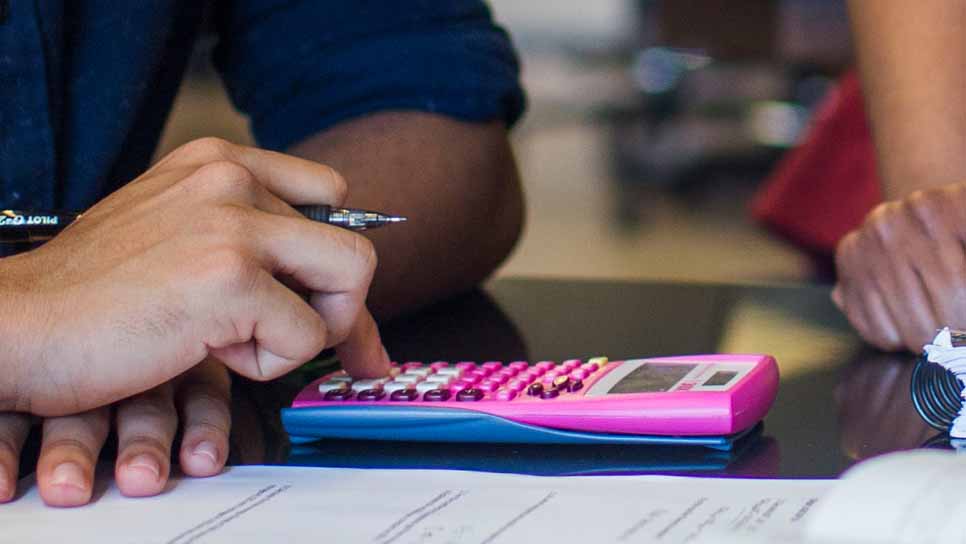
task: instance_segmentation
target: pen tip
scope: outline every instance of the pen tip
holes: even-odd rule
[[[406,217],[398,216],[392,216],[387,218],[387,221],[391,223],[395,223],[406,222],[407,218]]]

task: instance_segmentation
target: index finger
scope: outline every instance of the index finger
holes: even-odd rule
[[[377,325],[368,309],[364,307],[359,313],[355,323],[344,342],[335,347],[338,357],[346,371],[354,378],[376,378],[386,376],[390,369],[390,360],[381,340]]]
[[[236,144],[217,138],[203,138],[188,143],[171,152],[155,165],[151,170],[165,170],[173,168],[200,167],[213,162],[228,161],[239,165],[250,171],[253,176],[272,193],[291,204],[326,204],[336,206],[344,204],[347,191],[346,181],[336,170],[324,164],[281,153]]]

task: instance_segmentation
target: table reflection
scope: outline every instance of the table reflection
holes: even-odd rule
[[[870,351],[863,353],[844,369],[841,381],[835,391],[835,399],[841,431],[840,442],[842,450],[849,458],[858,461],[885,453],[916,448],[926,445],[943,445],[945,441],[941,440],[942,435],[925,423],[914,409],[910,394],[910,376],[915,363],[915,357],[908,354],[901,355],[878,353]],[[932,440],[939,434],[940,440]]]

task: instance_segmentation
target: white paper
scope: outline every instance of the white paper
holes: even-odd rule
[[[888,543],[905,544],[966,543],[966,533],[963,522],[966,515],[966,456],[949,451],[918,450],[883,456],[865,462],[848,471],[844,477],[814,510],[806,534],[813,540],[847,540],[856,543]]]
[[[815,503],[835,482],[830,480],[753,480],[652,476],[544,477],[453,471],[336,469],[256,466],[230,468],[224,475],[207,479],[174,479],[164,495],[145,499],[125,499],[110,485],[91,505],[71,510],[44,507],[34,487],[16,502],[0,506],[0,542],[145,542],[174,544],[203,543],[288,542],[399,544],[491,544],[524,542],[591,543],[692,542],[713,531],[749,536],[755,534],[784,535],[787,540],[798,540]]]

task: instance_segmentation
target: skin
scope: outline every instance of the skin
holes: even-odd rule
[[[108,404],[125,398],[116,408],[120,447],[116,472],[123,493],[136,496],[158,493],[168,476],[167,454],[180,418],[185,434],[180,453],[186,473],[200,475],[217,473],[227,456],[227,367],[257,381],[271,379],[306,362],[325,347],[334,346],[346,367],[359,376],[383,375],[389,364],[373,318],[363,304],[376,263],[372,244],[358,234],[303,219],[290,204],[324,203],[342,205],[346,190],[344,179],[330,166],[206,138],[180,147],[130,184],[100,202],[55,239],[36,250],[3,260],[0,289],[17,319],[0,322],[6,350],[0,386],[0,410],[47,416],[37,474],[42,496],[50,505],[81,505],[90,498],[94,462],[111,424]],[[12,498],[26,415],[5,415],[0,430],[0,499]]]
[[[415,112],[392,112],[372,115],[345,123],[294,146],[290,153],[334,167],[349,182],[346,205],[380,210],[410,216],[406,227],[367,232],[381,257],[367,302],[377,316],[390,317],[476,285],[504,259],[515,243],[522,227],[523,205],[522,194],[505,127],[500,123],[472,124]],[[113,422],[119,434],[119,448],[114,477],[122,493],[129,496],[149,496],[162,492],[170,470],[169,461],[175,429],[180,425],[185,436],[178,447],[181,470],[189,476],[210,476],[220,472],[227,458],[230,423],[228,374],[222,363],[212,357],[171,382],[116,404]],[[86,413],[45,419],[37,479],[42,497],[49,505],[78,506],[90,500],[95,462],[111,422],[108,410],[99,407]],[[26,415],[0,413],[0,503],[14,496],[19,452],[30,425]],[[355,375],[374,374],[368,365],[346,366]],[[372,160],[371,149],[380,149],[378,160]],[[443,266],[426,266],[425,262],[447,263]]]
[[[966,73],[960,68],[966,61],[966,0],[930,0],[918,3],[913,11],[901,0],[850,1],[850,7],[860,68],[876,145],[885,201],[868,215],[862,225],[842,239],[836,250],[836,264],[839,280],[833,292],[833,299],[864,339],[880,349],[920,351],[941,326],[966,327],[966,297],[962,279],[966,273],[963,238],[964,181],[966,177]]]
[[[410,218],[404,227],[379,229],[367,232],[380,258],[372,285],[368,304],[372,312],[382,320],[475,287],[507,257],[520,236],[523,222],[524,204],[520,181],[503,122],[465,123],[435,115],[413,112],[391,112],[371,115],[342,125],[308,139],[289,150],[292,154],[330,165],[344,175],[350,188],[346,201],[349,206],[386,211]]]

